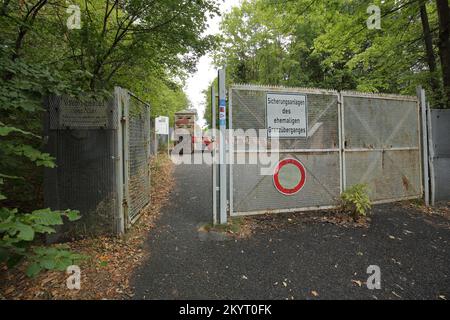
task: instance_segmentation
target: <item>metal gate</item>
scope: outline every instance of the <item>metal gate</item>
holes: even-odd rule
[[[301,94],[306,96],[307,106],[307,135],[303,138],[280,139],[278,149],[268,149],[279,153],[280,160],[290,158],[299,160],[306,172],[306,182],[300,192],[290,196],[281,193],[275,188],[273,175],[261,175],[261,164],[237,164],[236,158],[244,153],[245,158],[262,151],[245,149],[237,150],[234,145],[235,137],[229,136],[227,147],[231,165],[229,171],[229,210],[231,216],[275,212],[283,212],[333,208],[338,205],[341,192],[350,186],[359,183],[366,183],[369,187],[371,200],[375,202],[393,201],[418,197],[422,196],[422,177],[420,159],[419,105],[417,97],[390,95],[378,95],[317,89],[270,87],[246,85],[232,85],[229,90],[229,129],[266,129],[266,106],[267,94]]]
[[[132,225],[137,219],[143,208],[150,203],[150,159],[151,151],[150,142],[151,138],[150,117],[150,106],[126,89],[116,88],[116,97],[118,100],[118,107],[121,114],[119,137],[123,138],[118,140],[122,155],[120,158],[123,159],[119,166],[118,170],[123,171],[123,181],[118,180],[118,184],[123,186],[123,196],[121,209],[123,212],[120,216],[124,217],[120,229],[124,230]]]
[[[46,168],[44,174],[44,195],[45,205],[55,210],[75,209],[80,211],[82,218],[74,223],[62,225],[57,234],[50,237],[50,242],[66,238],[100,234],[121,234],[136,220],[144,207],[150,203],[150,107],[124,88],[115,87],[113,98],[105,100],[86,99],[82,100],[64,96],[49,96],[46,102],[47,111],[44,123],[46,142],[45,150],[55,158],[56,168]]]
[[[364,183],[368,185],[370,200],[377,202],[388,202],[416,198],[422,196],[422,181],[420,151],[420,135],[419,106],[417,97],[386,95],[367,95],[360,93],[342,92],[343,118],[342,134],[344,143],[343,154],[343,188],[360,183]]]
[[[450,109],[429,109],[428,121],[430,157],[431,202],[433,206],[437,201],[450,201],[450,186],[449,182],[450,178],[450,143],[449,139],[450,133]]]

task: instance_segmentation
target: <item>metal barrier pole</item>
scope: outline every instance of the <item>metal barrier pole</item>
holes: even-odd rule
[[[426,105],[425,91],[422,87],[418,87],[418,92],[420,104],[421,114],[421,119],[422,131],[421,129],[422,142],[423,170],[424,197],[425,205],[429,207],[429,186],[428,163],[428,149],[427,128]]]
[[[428,139],[429,156],[430,176],[430,185],[431,189],[430,196],[430,202],[433,207],[435,204],[435,180],[434,159],[435,155],[434,150],[433,138],[432,133],[432,129],[431,112],[430,105],[431,104],[427,103],[427,117]]]
[[[216,132],[216,96],[214,88],[214,85],[212,85],[211,90],[211,125],[212,131],[211,135],[213,148],[212,149],[212,192],[213,220],[213,224],[216,225],[217,223],[217,169],[216,164],[217,166],[216,159],[216,139],[217,141]]]
[[[123,145],[123,134],[124,126],[122,120],[123,116],[123,108],[122,89],[119,87],[114,87],[114,101],[118,116],[117,119],[117,130],[115,131],[116,137],[116,145],[117,151],[115,157],[115,162],[116,180],[117,202],[118,212],[117,235],[124,234],[125,230],[125,216],[123,203],[124,197],[124,168]]]
[[[219,224],[227,224],[227,187],[226,164],[226,145],[225,147],[226,140],[225,136],[226,132],[226,100],[225,77],[225,68],[219,70],[218,74],[219,104],[219,125],[220,131],[219,152],[220,160],[219,164],[220,180],[220,215]]]

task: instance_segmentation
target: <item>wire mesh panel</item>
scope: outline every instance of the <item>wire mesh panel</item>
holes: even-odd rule
[[[399,96],[367,95],[356,93],[343,93],[343,111],[344,149],[343,161],[344,171],[344,188],[360,183],[367,184],[371,200],[378,201],[398,200],[422,195],[419,129],[418,104],[416,97]]]
[[[338,153],[334,152],[314,153],[297,153],[293,152],[280,154],[280,160],[290,158],[296,158],[302,163],[306,170],[306,181],[304,186],[299,192],[292,196],[286,196],[276,190],[272,175],[260,175],[260,165],[244,164],[233,164],[233,214],[238,215],[256,213],[311,209],[328,206],[336,204],[340,193],[339,160]]]
[[[342,191],[346,188],[359,183],[367,184],[371,200],[381,202],[420,197],[422,193],[422,181],[418,101],[416,97],[389,95],[377,95],[348,92],[339,92],[316,89],[266,87],[246,85],[235,85],[230,88],[230,126],[235,130],[233,135],[229,137],[229,145],[232,150],[230,158],[230,211],[231,215],[240,215],[270,212],[297,211],[337,206]],[[264,166],[257,160],[261,151],[251,143],[258,129],[269,129],[268,106],[271,98],[292,95],[301,95],[306,107],[307,130],[304,137],[281,137],[277,149],[272,146],[269,137],[267,148],[279,152],[280,163],[298,162],[305,179],[301,188],[291,193],[284,192],[277,182],[280,166],[275,166],[272,174],[262,174]],[[296,180],[286,175],[285,181]]]
[[[130,96],[129,105],[128,140],[129,178],[128,185],[128,213],[129,223],[132,223],[138,216],[141,211],[150,201],[150,113],[149,106],[139,100],[135,96]]]
[[[75,237],[103,234],[116,234],[118,225],[117,218],[119,213],[118,192],[115,182],[117,174],[115,167],[115,159],[119,156],[117,150],[117,110],[113,99],[106,101],[86,100],[82,101],[67,97],[59,97],[53,96],[48,98],[46,103],[47,113],[44,123],[44,127],[47,144],[44,149],[55,158],[56,167],[45,169],[44,176],[44,191],[45,205],[55,210],[75,209],[80,211],[82,217],[78,221],[62,225],[56,234],[47,239],[52,242]]]
[[[142,210],[150,201],[150,107],[124,89],[116,87],[112,98],[105,100],[93,100],[56,96],[49,97],[46,102],[47,114],[44,123],[45,134],[47,143],[45,148],[56,160],[56,168],[46,169],[44,179],[44,195],[46,206],[56,210],[74,209],[80,211],[82,218],[73,223],[63,225],[56,234],[47,239],[52,242],[70,238],[104,234],[120,234],[135,221]]]
[[[230,106],[232,114],[232,127],[237,136],[248,129],[267,129],[267,118],[266,107],[268,94],[294,94],[304,95],[307,102],[307,133],[305,138],[280,138],[278,149],[272,149],[270,138],[268,142],[268,148],[279,153],[279,160],[291,158],[299,160],[306,171],[306,181],[303,188],[298,193],[288,196],[278,191],[275,185],[273,175],[261,175],[261,162],[255,164],[249,163],[248,159],[253,156],[258,156],[258,151],[251,149],[249,139],[245,139],[246,143],[244,148],[233,148],[233,163],[231,167],[232,190],[230,192],[232,206],[231,215],[252,214],[256,213],[311,209],[329,206],[337,203],[340,192],[339,122],[339,115],[338,92],[314,89],[266,87],[238,85],[233,85],[230,90],[231,100]],[[245,164],[240,164],[237,159],[244,154],[247,160]]]

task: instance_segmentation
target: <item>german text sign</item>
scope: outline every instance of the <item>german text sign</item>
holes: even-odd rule
[[[291,138],[307,138],[307,102],[306,95],[294,93],[266,93],[266,124],[268,133],[268,137]]]
[[[106,107],[102,105],[91,104],[81,105],[74,105],[62,104],[59,108],[59,124],[61,128],[85,129],[102,127],[105,128],[108,126],[109,122],[108,115],[108,111]]]
[[[169,118],[164,116],[160,116],[155,119],[155,126],[156,134],[167,135],[169,134]]]

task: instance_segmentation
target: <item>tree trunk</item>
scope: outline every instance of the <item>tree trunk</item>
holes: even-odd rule
[[[449,7],[448,0],[436,0],[438,14],[439,20],[439,54],[441,62],[444,94],[444,99],[446,103],[446,107],[450,109],[450,36],[450,11]]]
[[[433,41],[428,18],[428,14],[426,8],[425,2],[423,0],[420,5],[420,12],[421,20],[423,31],[423,38],[425,46],[426,55],[427,63],[429,67],[430,75],[430,86],[432,91],[431,95],[436,106],[440,108],[442,107],[442,102],[441,93],[439,80],[436,73],[436,59],[433,48]]]

